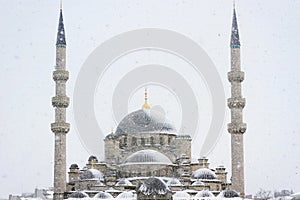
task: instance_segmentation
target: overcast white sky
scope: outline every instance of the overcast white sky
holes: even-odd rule
[[[299,158],[300,148],[299,107],[300,97],[300,86],[299,82],[300,70],[299,60],[300,50],[300,0],[285,0],[246,1],[238,0],[237,8],[242,47],[242,67],[246,74],[242,92],[247,99],[247,105],[244,111],[248,129],[245,135],[245,161],[246,193],[254,193],[261,188],[273,190],[278,189],[293,189],[300,192],[300,162]],[[15,194],[33,191],[35,187],[45,187],[52,186],[53,168],[53,134],[50,130],[50,123],[54,120],[51,98],[54,94],[54,83],[52,79],[52,73],[55,62],[55,42],[60,2],[51,0],[4,1],[0,0],[1,13],[0,50],[1,59],[0,86],[1,123],[0,130],[0,198],[8,198],[9,193]],[[230,66],[229,51],[229,43],[232,14],[232,0],[212,0],[208,1],[190,0],[154,0],[150,1],[128,0],[64,0],[64,16],[68,47],[68,69],[70,73],[68,84],[68,95],[72,97],[76,78],[83,63],[91,52],[104,41],[120,33],[140,28],[151,27],[173,30],[191,38],[204,48],[215,64],[222,79],[227,97],[231,91],[226,76]],[[75,128],[72,104],[68,110],[68,119],[73,127],[68,135],[67,163],[77,162],[82,168],[89,155],[81,143]],[[214,150],[209,156],[212,168],[222,163],[230,169],[230,138],[225,125],[221,136]],[[133,95],[129,110],[139,109],[141,103],[137,100],[143,92],[138,91]],[[152,95],[153,102],[158,102],[157,95],[169,99],[170,92]],[[169,111],[170,117],[176,123],[178,113]],[[227,109],[226,123],[230,121]],[[173,111],[178,109],[175,102]],[[111,98],[108,92],[106,101]],[[111,121],[108,126],[113,126]],[[201,102],[206,105],[207,101]]]

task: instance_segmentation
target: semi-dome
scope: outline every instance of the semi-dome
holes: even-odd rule
[[[129,134],[134,134],[153,133],[176,133],[176,130],[174,126],[169,123],[164,115],[157,111],[148,109],[140,109],[129,114],[122,119],[122,120],[119,124],[116,131],[116,135]]]
[[[217,177],[215,173],[211,170],[206,168],[201,168],[193,172],[192,177],[190,178],[194,179],[198,179],[209,180],[217,179]]]
[[[198,193],[194,196],[198,198],[205,197],[215,197],[212,192],[211,192],[208,190],[204,190],[197,192]]]
[[[95,169],[89,169],[87,170],[82,172],[79,176],[79,180],[96,180],[103,181],[104,179],[104,177],[103,172],[102,174],[99,170]]]
[[[234,190],[223,190],[223,192],[222,190],[218,196],[220,198],[230,198],[239,197],[239,194]]]
[[[167,165],[171,165],[172,163],[168,157],[161,153],[157,151],[148,149],[146,150],[141,150],[136,152],[132,154],[124,161],[123,165],[142,164],[154,164]]]
[[[140,187],[139,190],[141,192],[145,195],[157,194],[164,195],[168,193],[170,191],[166,184],[161,180],[157,178],[153,177],[146,179]]]
[[[73,193],[69,195],[69,199],[72,198],[88,198],[89,197],[85,192],[81,192],[77,191],[78,192],[73,192]]]
[[[100,192],[95,195],[94,198],[101,199],[113,199],[114,197],[110,194],[109,193],[100,191]]]

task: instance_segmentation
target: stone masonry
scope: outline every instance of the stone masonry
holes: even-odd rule
[[[241,83],[244,79],[244,72],[241,71],[240,54],[240,43],[237,22],[235,8],[233,11],[232,33],[231,36],[231,70],[228,74],[228,79],[231,84],[231,98],[228,99],[228,106],[231,111],[231,123],[228,124],[228,131],[231,135],[231,142],[232,176],[231,180],[232,182],[232,189],[240,193],[240,197],[244,197],[245,193],[244,188],[244,160],[243,139],[243,135],[246,130],[246,125],[243,121],[243,109],[245,105],[245,100],[242,96],[242,88]]]
[[[52,104],[55,109],[55,122],[51,124],[51,129],[55,136],[54,169],[54,194],[53,199],[56,200],[64,199],[64,194],[66,191],[66,134],[68,133],[70,125],[66,121],[66,109],[69,104],[69,99],[66,95],[66,82],[69,78],[69,74],[66,70],[66,47],[65,34],[63,20],[62,9],[60,9],[60,14],[58,30],[57,36],[56,51],[56,63],[55,70],[53,73],[53,80],[55,81],[56,87],[55,95],[52,99]]]

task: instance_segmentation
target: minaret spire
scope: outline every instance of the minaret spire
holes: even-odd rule
[[[62,5],[62,1],[60,1],[60,11],[59,22],[57,36],[57,40],[56,45],[66,45],[65,32],[63,20]]]
[[[241,84],[244,79],[244,72],[241,71],[240,52],[240,42],[237,22],[236,11],[234,7],[233,9],[232,31],[231,36],[231,70],[228,74],[228,79],[231,84],[231,98],[228,99],[228,106],[231,111],[231,123],[228,124],[228,131],[231,135],[231,149],[232,179],[231,177],[232,185],[232,189],[240,193],[240,197],[244,197],[245,193],[244,188],[244,158],[243,135],[247,128],[245,123],[243,123],[243,109],[245,105],[245,100],[242,96],[242,86]]]
[[[236,15],[235,2],[233,4],[233,14],[232,25],[231,40],[231,47],[236,46],[236,47],[240,46],[239,32],[238,31],[237,19]]]
[[[66,122],[66,109],[69,104],[69,98],[66,94],[66,82],[69,77],[69,73],[66,69],[66,46],[65,33],[63,21],[62,8],[60,8],[60,12],[58,29],[56,47],[56,63],[55,70],[53,73],[53,79],[55,82],[55,95],[52,99],[52,104],[55,109],[55,122],[51,124],[51,129],[55,136],[54,165],[54,191],[53,200],[60,200],[64,199],[64,195],[66,191],[66,135],[69,131],[70,127],[70,124]]]

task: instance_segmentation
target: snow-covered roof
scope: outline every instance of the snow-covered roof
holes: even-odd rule
[[[116,197],[116,199],[136,199],[136,194],[135,194],[131,191],[125,191],[123,192]]]
[[[99,170],[95,169],[88,169],[88,170],[81,172],[79,176],[79,180],[96,180],[103,181],[104,179],[104,177],[103,172],[102,174]]]
[[[201,181],[198,179],[193,183],[192,182],[192,186],[204,186],[205,184]]]
[[[100,192],[97,193],[94,197],[94,198],[99,199],[113,199],[114,197],[110,194],[109,193],[100,191]]]
[[[173,164],[168,157],[161,153],[157,151],[148,149],[146,150],[142,150],[134,153],[127,157],[123,164],[123,165],[140,164],[160,164],[169,165]]]
[[[219,195],[216,197],[221,198],[232,198],[239,197],[239,195],[236,191],[232,190],[225,190],[221,191]]]
[[[168,179],[167,186],[182,186],[182,184],[177,178],[173,178],[169,180]]]
[[[68,199],[72,199],[83,198],[89,198],[89,197],[85,192],[81,192],[77,191],[75,192],[74,192],[71,194],[70,194]]]
[[[128,179],[124,178],[120,179],[116,184],[116,186],[132,186],[132,184]]]
[[[177,199],[190,199],[191,196],[185,191],[177,191],[173,196],[173,198],[174,200]]]
[[[140,109],[129,114],[122,119],[118,126],[116,131],[116,135],[129,134],[133,134],[154,133],[173,133],[173,134],[177,132],[174,126],[170,124],[164,115],[163,115],[159,112],[155,110],[152,110]]]
[[[140,187],[139,190],[141,192],[145,195],[150,195],[154,193],[157,194],[165,195],[166,193],[170,191],[166,184],[161,180],[158,178],[151,178],[153,177],[146,179]]]
[[[206,168],[201,168],[193,172],[192,177],[190,178],[195,179],[201,179],[203,180],[210,179],[208,180],[217,179],[217,177],[215,173],[211,170]]]
[[[194,196],[199,198],[202,197],[215,197],[212,192],[211,192],[208,190],[203,190],[198,192],[196,192],[198,193]]]

